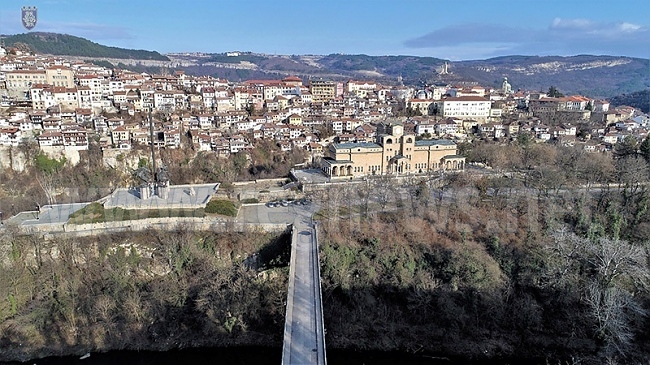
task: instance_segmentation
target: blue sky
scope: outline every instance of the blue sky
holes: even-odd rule
[[[407,55],[430,56],[454,60],[480,59],[504,55],[565,55],[588,54],[627,56],[650,58],[650,0],[589,1],[577,0],[470,0],[286,0],[282,1],[256,0],[171,1],[167,0],[2,0],[0,6],[0,34],[24,33],[20,20],[20,10],[23,5],[38,6],[38,23],[34,31],[59,32],[87,38],[98,43],[120,47],[153,50],[161,52],[223,52],[235,50],[282,54],[319,54],[340,53],[380,55]]]

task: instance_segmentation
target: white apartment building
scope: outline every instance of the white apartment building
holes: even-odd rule
[[[490,115],[491,103],[489,100],[483,97],[475,96],[463,96],[459,97],[452,97],[442,100],[442,114],[444,118],[451,118],[465,120],[475,120],[478,122],[486,122]]]

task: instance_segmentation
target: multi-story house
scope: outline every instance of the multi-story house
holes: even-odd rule
[[[407,107],[414,111],[416,111],[423,115],[430,115],[434,114],[434,109],[436,105],[435,104],[433,99],[411,99],[407,101]]]
[[[83,129],[79,128],[71,128],[61,131],[64,147],[67,149],[80,150],[88,150],[88,142],[87,131]]]
[[[453,118],[449,118],[434,124],[435,128],[435,133],[440,136],[445,135],[454,135],[458,133],[459,125]]]
[[[234,135],[236,136],[232,136],[229,140],[229,143],[230,153],[236,153],[241,151],[247,148],[247,142],[245,138],[241,135]]]
[[[163,138],[165,147],[172,148],[176,148],[180,147],[181,141],[181,134],[179,129],[171,128],[172,129],[168,129],[164,130],[163,134]]]
[[[41,122],[43,127],[43,130],[48,131],[56,131],[61,130],[62,123],[62,119],[59,117],[44,117]]]
[[[38,136],[37,139],[40,147],[63,146],[63,136],[61,132],[57,131],[46,131]]]
[[[20,129],[15,127],[10,127],[6,128],[0,128],[0,146],[17,146],[21,142],[22,134]]]
[[[164,110],[172,111],[176,109],[176,105],[175,96],[172,91],[156,91],[154,94],[154,108],[160,110],[166,109]]]
[[[130,131],[123,125],[111,130],[111,136],[112,144],[116,146],[120,146],[124,143],[129,143],[130,145],[131,138]]]

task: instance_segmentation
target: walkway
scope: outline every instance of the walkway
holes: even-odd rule
[[[313,225],[310,212],[306,211],[299,211],[295,219],[292,232],[292,245],[286,313],[282,361],[282,365],[297,364],[326,364],[325,343],[325,337],[323,320],[318,251],[317,233]]]

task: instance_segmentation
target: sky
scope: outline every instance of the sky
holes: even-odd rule
[[[105,45],[127,48],[153,50],[163,53],[182,52],[218,53],[237,50],[273,54],[332,54],[405,55],[428,56],[452,60],[482,59],[507,55],[555,55],[566,56],[582,54],[624,56],[650,58],[650,0],[543,0],[282,0],[194,0],[0,0],[0,34],[26,33],[20,21],[22,5],[36,6],[38,10],[38,23],[32,31],[54,32],[75,35]]]

